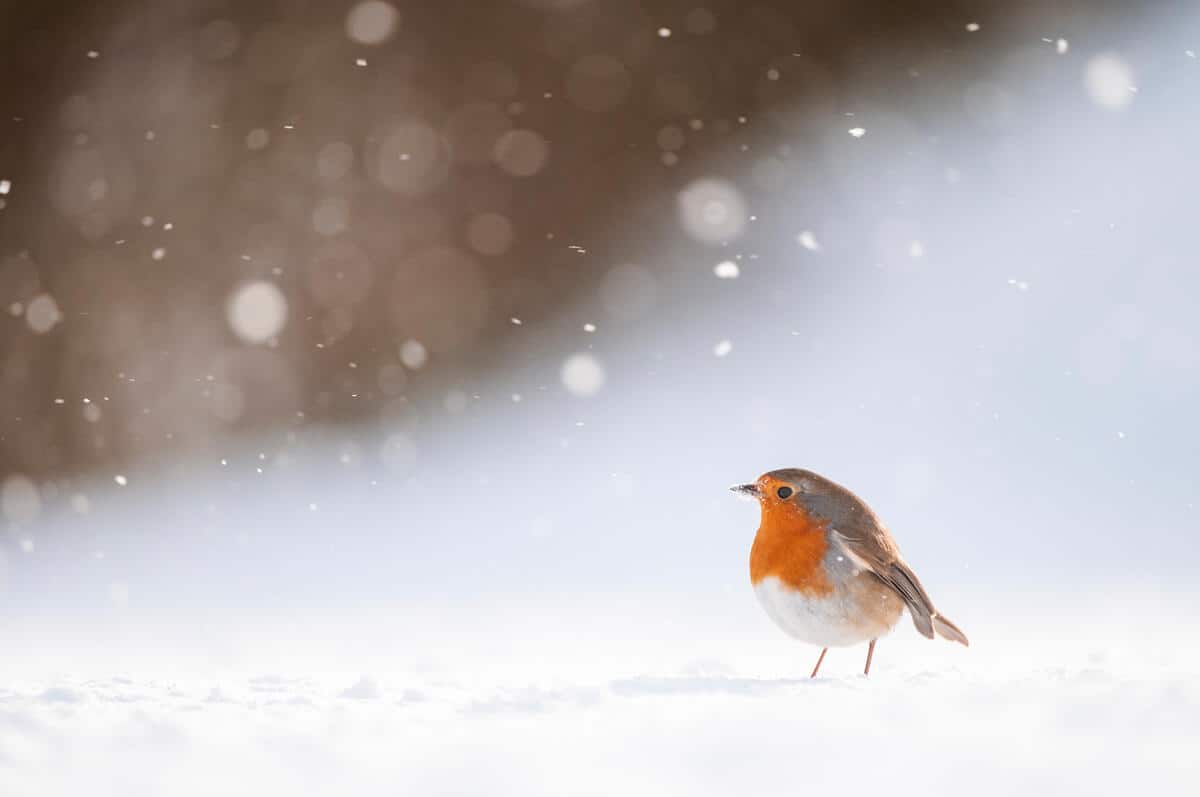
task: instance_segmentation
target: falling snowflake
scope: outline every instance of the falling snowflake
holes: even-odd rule
[[[716,264],[713,269],[715,276],[721,279],[736,279],[740,274],[740,268],[735,262],[727,260]]]
[[[819,251],[821,247],[815,235],[812,231],[805,230],[798,234],[797,239],[798,243],[805,249],[811,251]]]

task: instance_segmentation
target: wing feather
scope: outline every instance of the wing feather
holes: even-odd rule
[[[934,638],[933,618],[935,613],[932,602],[915,574],[900,557],[897,547],[884,527],[873,516],[865,515],[860,522],[843,522],[831,529],[835,538],[847,552],[850,558],[866,568],[895,592],[905,603],[915,626],[920,633],[928,638]]]

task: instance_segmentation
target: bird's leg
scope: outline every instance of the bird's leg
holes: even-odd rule
[[[864,676],[868,676],[875,646],[877,640],[872,639],[869,644],[868,653],[864,670]]]
[[[823,648],[822,651],[810,676],[810,678],[815,678],[822,663],[828,648]]]

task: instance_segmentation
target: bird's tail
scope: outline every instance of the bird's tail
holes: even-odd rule
[[[952,622],[940,614],[934,613],[932,616],[932,621],[933,627],[937,634],[949,640],[958,642],[965,646],[969,646],[969,642],[965,634]]]
[[[896,591],[907,606],[911,617],[917,630],[924,636],[931,639],[936,635],[969,646],[968,638],[955,624],[937,612],[914,572],[902,561],[898,560],[892,563],[886,575],[875,574]]]

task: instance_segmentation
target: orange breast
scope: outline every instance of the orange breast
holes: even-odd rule
[[[815,597],[828,596],[834,589],[821,564],[828,547],[824,523],[813,519],[800,507],[790,502],[777,505],[764,507],[761,524],[755,538],[750,555],[750,572],[752,584],[757,584],[765,578],[773,576],[793,589]]]

